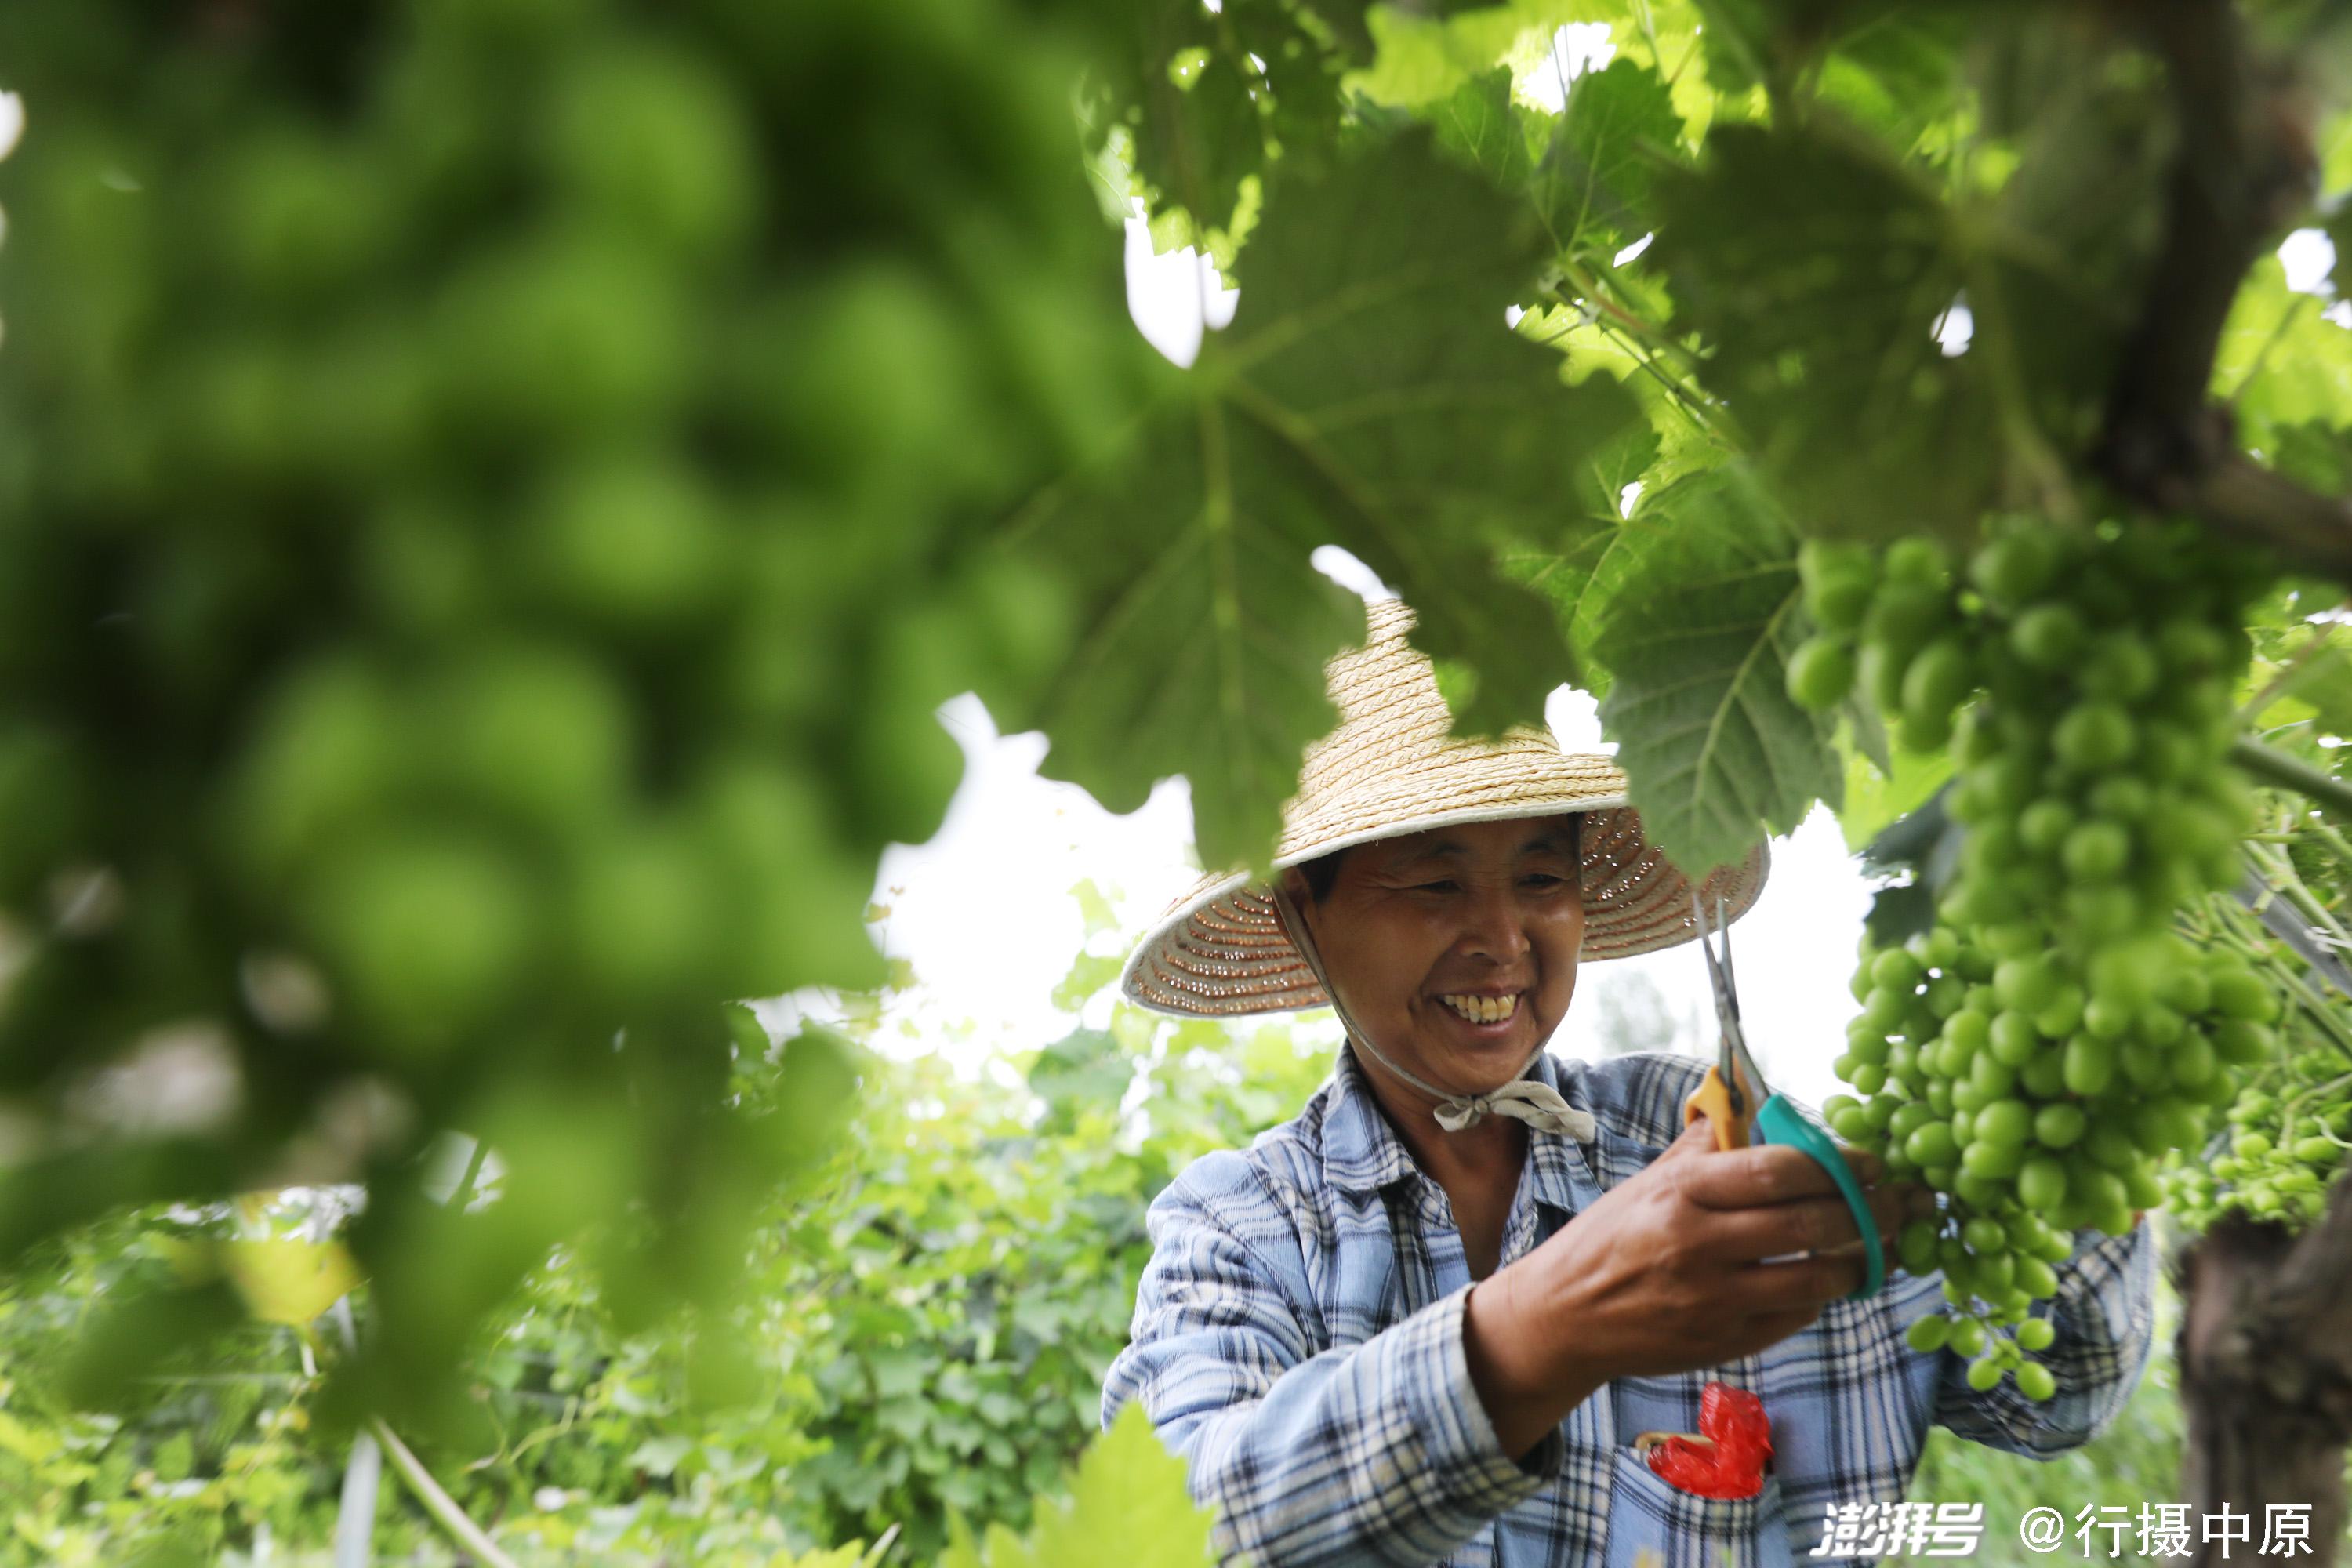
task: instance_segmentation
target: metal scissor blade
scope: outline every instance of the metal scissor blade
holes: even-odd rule
[[[1724,992],[1733,1016],[1736,1021],[1739,1015],[1734,963],[1723,897],[1719,893],[1717,900],[1716,929],[1721,948],[1721,961]]]
[[[1696,889],[1692,894],[1700,942],[1713,984],[1721,1036],[1718,1068],[1727,1086],[1750,1113],[1769,1093],[1745,1043],[1733,974],[1727,928],[1723,920],[1723,900],[1718,897],[1715,937],[1711,941],[1707,921]],[[1719,962],[1714,946],[1717,939],[1723,945]]]

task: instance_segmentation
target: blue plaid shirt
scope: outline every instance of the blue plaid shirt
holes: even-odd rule
[[[1673,1568],[1867,1563],[1867,1558],[1811,1557],[1830,1505],[1901,1500],[1933,1424],[2003,1450],[2042,1458],[2085,1443],[2116,1417],[2139,1377],[2151,1344],[2155,1246],[2145,1224],[2119,1237],[2082,1231],[2053,1300],[2037,1305],[2057,1331],[2043,1353],[2059,1390],[2046,1404],[2025,1400],[2009,1377],[1989,1393],[1969,1389],[1958,1353],[1913,1352],[1903,1337],[1911,1321],[1943,1309],[1940,1275],[1891,1274],[1877,1298],[1831,1302],[1811,1327],[1759,1353],[1702,1373],[1615,1380],[1575,1410],[1521,1462],[1506,1454],[1469,1377],[1463,1344],[1464,1303],[1472,1281],[1446,1194],[1417,1165],[1381,1112],[1351,1049],[1341,1048],[1333,1072],[1294,1120],[1260,1134],[1248,1152],[1217,1151],[1195,1161],[1150,1205],[1147,1224],[1155,1250],[1141,1277],[1129,1343],[1107,1371],[1101,1421],[1139,1398],[1164,1442],[1186,1461],[1192,1496],[1216,1507],[1219,1557],[1267,1568],[1367,1563],[1630,1568],[1645,1547]],[[1590,1063],[1544,1054],[1532,1069],[1600,1124],[1591,1145],[1535,1131],[1505,1230],[1501,1262],[1518,1259],[1662,1152],[1683,1128],[1683,1103],[1706,1068],[1693,1058],[1649,1052]],[[1629,1443],[1642,1430],[1696,1430],[1702,1386],[1712,1378],[1759,1393],[1772,1426],[1775,1454],[1759,1497],[1714,1500],[1684,1493],[1651,1472]]]

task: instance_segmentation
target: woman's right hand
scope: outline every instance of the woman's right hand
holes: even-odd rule
[[[1867,1273],[1855,1218],[1828,1172],[1801,1149],[1773,1144],[1717,1151],[1709,1123],[1700,1120],[1641,1172],[1574,1216],[1543,1245],[1477,1285],[1471,1293],[1465,1338],[1474,1380],[1508,1453],[1522,1454],[1578,1404],[1612,1379],[1715,1368],[1779,1342],[1811,1324],[1827,1304],[1859,1289]],[[1931,1211],[1932,1194],[1916,1183],[1886,1184],[1875,1155],[1842,1148],[1864,1186],[1886,1250],[1905,1220]]]

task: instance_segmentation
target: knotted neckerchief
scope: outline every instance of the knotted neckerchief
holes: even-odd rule
[[[1274,903],[1286,932],[1321,985],[1351,1041],[1365,1049],[1399,1079],[1439,1101],[1433,1114],[1442,1129],[1452,1131],[1474,1126],[1491,1113],[1519,1119],[1532,1128],[1591,1143],[1596,1136],[1596,1124],[1591,1113],[1572,1107],[1550,1085],[1524,1076],[1544,1051],[1542,1041],[1510,1081],[1487,1093],[1462,1096],[1429,1084],[1390,1060],[1354,1026],[1328,975],[1302,917],[1277,880],[1272,889]]]

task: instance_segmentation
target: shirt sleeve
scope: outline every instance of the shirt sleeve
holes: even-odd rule
[[[2152,1348],[2156,1252],[2153,1226],[2144,1221],[2119,1237],[2091,1230],[2079,1234],[2074,1250],[2058,1270],[2059,1289],[2037,1312],[2052,1320],[2055,1337],[2048,1350],[2029,1353],[2050,1367],[2057,1385],[2053,1399],[2039,1403],[2024,1397],[2008,1374],[1990,1391],[1976,1392],[1965,1382],[1967,1361],[1955,1352],[1944,1351],[1934,1419],[1959,1436],[2004,1451],[2042,1459],[2086,1444],[2116,1420],[2137,1386]]]
[[[1154,1251],[1140,1279],[1131,1340],[1107,1371],[1101,1417],[1106,1429],[1127,1401],[1139,1399],[1161,1440],[1186,1461],[1191,1495],[1217,1511],[1212,1537],[1221,1565],[1245,1557],[1259,1568],[1372,1563],[1425,1564],[1449,1555],[1496,1516],[1538,1491],[1558,1469],[1565,1441],[1556,1426],[1521,1463],[1505,1453],[1469,1375],[1463,1339],[1465,1286],[1362,1343],[1315,1352],[1267,1258],[1228,1226],[1184,1177],[1154,1199],[1146,1219]]]

